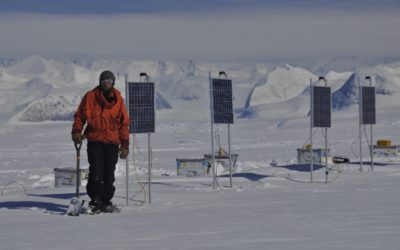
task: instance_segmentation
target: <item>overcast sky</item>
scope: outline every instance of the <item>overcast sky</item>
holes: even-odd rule
[[[87,0],[33,0],[29,1],[13,0],[0,0],[0,57],[15,57],[26,56],[34,53],[45,56],[93,58],[121,58],[183,60],[191,59],[206,60],[310,60],[327,58],[337,56],[355,56],[369,58],[400,57],[400,0],[355,0],[351,1],[337,0],[306,0],[302,1],[288,0],[150,0],[125,1]]]

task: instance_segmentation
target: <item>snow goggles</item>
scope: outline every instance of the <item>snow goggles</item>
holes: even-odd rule
[[[114,82],[114,80],[110,79],[104,79],[100,81],[101,84],[110,83],[108,84],[113,84]]]

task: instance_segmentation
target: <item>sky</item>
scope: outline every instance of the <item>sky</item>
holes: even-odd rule
[[[351,1],[337,0],[306,0],[302,1],[286,0],[201,0],[170,0],[124,1],[88,0],[84,1],[70,0],[34,0],[30,1],[0,0],[0,57],[20,57],[35,54],[49,57],[135,59],[168,60],[299,60],[314,60],[342,56],[354,56],[368,58],[400,57],[398,46],[400,39],[400,1],[388,0],[355,0]]]

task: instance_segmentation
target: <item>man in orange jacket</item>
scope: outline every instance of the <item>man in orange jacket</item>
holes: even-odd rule
[[[81,102],[74,116],[74,121],[71,134],[73,142],[79,144],[86,138],[88,140],[87,147],[87,152],[89,164],[89,175],[88,182],[86,187],[87,193],[91,200],[88,206],[95,212],[105,212],[112,211],[115,207],[111,201],[115,193],[115,189],[114,185],[116,164],[118,160],[118,153],[121,159],[126,159],[129,153],[129,118],[120,92],[114,88],[115,80],[115,75],[109,70],[101,72],[99,79],[99,86],[86,93]],[[86,127],[82,135],[82,131],[86,123]]]

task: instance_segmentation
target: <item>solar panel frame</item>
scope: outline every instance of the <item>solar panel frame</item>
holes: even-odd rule
[[[312,116],[313,120],[312,123],[313,127],[327,128],[331,127],[331,88],[329,87],[316,86],[312,86]]]
[[[134,134],[145,133],[155,133],[155,87],[154,82],[128,82],[128,110],[130,119],[130,123],[129,132]]]
[[[212,84],[213,106],[213,122],[217,124],[234,124],[233,114],[232,81],[229,79],[212,79]]]
[[[375,87],[367,86],[360,86],[361,90],[360,91],[361,95],[360,99],[361,111],[361,123],[366,125],[369,124],[376,124],[376,102],[375,91]]]

